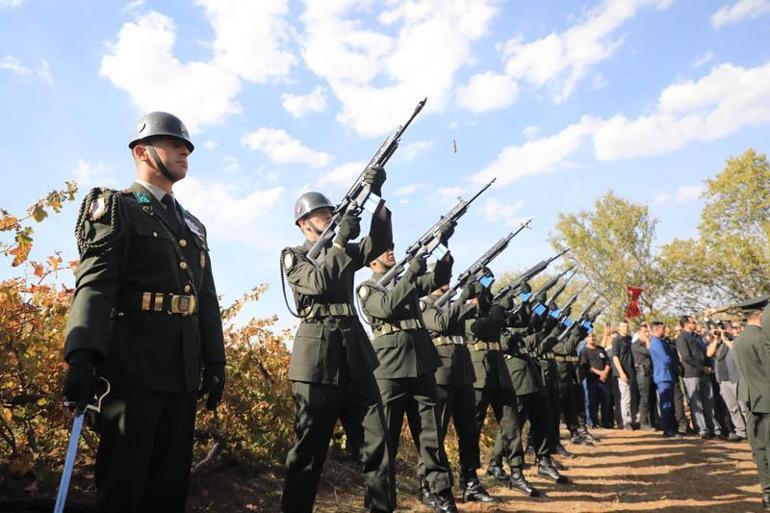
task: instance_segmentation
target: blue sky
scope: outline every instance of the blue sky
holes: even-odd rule
[[[0,105],[5,123],[0,148],[3,180],[0,207],[20,213],[35,199],[71,179],[79,180],[82,195],[92,186],[126,187],[135,173],[125,144],[140,114],[155,109],[177,113],[191,127],[196,145],[187,179],[177,185],[178,200],[207,224],[217,287],[228,301],[261,282],[272,288],[251,314],[279,313],[288,324],[278,281],[279,249],[301,241],[291,219],[293,200],[304,190],[319,189],[336,201],[383,140],[426,95],[429,101],[390,162],[384,196],[394,215],[397,247],[404,248],[461,195],[470,196],[485,180],[497,175],[498,181],[464,219],[451,243],[459,271],[490,244],[527,217],[534,217],[533,229],[521,235],[495,266],[499,270],[525,267],[550,254],[548,240],[558,213],[590,208],[595,198],[610,189],[631,200],[648,203],[659,222],[659,242],[695,234],[702,202],[698,197],[703,180],[719,172],[726,158],[752,147],[767,153],[770,115],[770,0],[434,1],[263,0],[256,2],[201,0],[195,2],[0,0]],[[39,226],[34,258],[60,249],[67,260],[77,256],[72,231],[77,205]]]

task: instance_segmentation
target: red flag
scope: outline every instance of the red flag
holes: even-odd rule
[[[629,302],[627,307],[625,311],[625,318],[628,319],[641,316],[641,311],[638,304],[638,300],[645,289],[637,287],[630,286],[626,287],[629,297]]]

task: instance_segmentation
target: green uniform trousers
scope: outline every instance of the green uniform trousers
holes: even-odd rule
[[[577,398],[575,394],[576,384],[576,375],[572,366],[567,363],[561,362],[557,362],[557,379],[558,395],[560,415],[553,420],[555,425],[554,428],[558,434],[560,417],[564,422],[571,434],[577,433],[578,423],[578,409]]]
[[[295,431],[297,440],[287,455],[287,469],[281,502],[282,512],[287,513],[308,513],[312,511],[320,476],[336,421],[340,420],[355,454],[363,465],[363,472],[366,490],[365,503],[371,509],[390,512],[395,509],[395,478],[391,454],[388,447],[386,425],[377,385],[372,375],[337,385],[300,382],[292,382],[295,405]]]
[[[105,513],[184,512],[188,492],[196,411],[196,395],[192,393],[169,393],[129,389],[113,389],[103,402],[100,417],[100,438],[96,463],[96,478],[99,511]]]
[[[480,435],[486,416],[488,408],[491,406],[499,428],[499,435],[502,453],[510,466],[516,468],[522,467],[524,463],[524,456],[518,412],[517,398],[512,388],[502,389],[475,389],[476,415],[476,422],[475,445],[478,446],[480,441]]]
[[[770,413],[759,413],[749,412],[747,431],[748,439],[752,449],[753,458],[758,470],[760,485],[764,494],[770,493]]]
[[[390,446],[394,457],[397,455],[404,416],[409,411],[409,425],[415,445],[419,453],[425,479],[428,483],[432,492],[439,494],[451,490],[451,480],[446,456],[443,445],[443,438],[439,434],[440,419],[437,404],[438,392],[433,373],[411,378],[376,379],[381,395],[389,437]]]
[[[519,431],[528,419],[530,424],[529,438],[535,451],[536,456],[538,460],[551,454],[548,435],[551,416],[549,403],[543,391],[539,391],[515,397],[518,409]],[[502,466],[504,451],[504,444],[501,430],[499,429],[490,459],[490,464]]]

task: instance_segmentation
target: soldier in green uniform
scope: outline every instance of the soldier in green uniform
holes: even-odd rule
[[[754,461],[758,468],[759,480],[762,491],[762,504],[764,509],[770,510],[770,353],[768,353],[768,335],[770,331],[770,308],[767,308],[769,296],[764,296],[750,300],[738,306],[748,318],[745,330],[733,343],[733,349],[741,377],[738,383],[738,398],[747,405],[749,412],[747,420],[747,434],[752,450]]]
[[[473,385],[475,378],[471,357],[464,340],[465,320],[475,314],[477,306],[467,300],[474,298],[481,292],[482,288],[478,282],[466,284],[457,300],[446,308],[437,308],[434,303],[450,289],[448,284],[437,289],[420,301],[423,320],[441,359],[441,366],[436,370],[435,377],[438,388],[437,408],[439,413],[439,444],[443,445],[451,417],[458,438],[460,475],[464,502],[494,503],[499,501],[488,493],[478,479],[476,469],[480,467],[480,456],[476,432],[475,413],[475,401]],[[421,464],[418,473],[425,475]]]
[[[287,468],[281,504],[284,513],[311,512],[335,422],[341,421],[354,452],[362,463],[366,489],[365,504],[372,511],[392,512],[395,508],[395,479],[387,437],[384,413],[373,371],[379,363],[354,307],[354,274],[392,245],[389,210],[385,209],[372,218],[369,235],[357,242],[351,242],[360,235],[360,218],[347,214],[342,218],[336,239],[320,252],[317,266],[305,256],[331,220],[334,207],[326,197],[316,192],[308,192],[299,197],[295,205],[295,221],[306,239],[302,245],[282,251],[282,264],[302,320],[296,332],[288,376],[292,383],[295,405],[295,429],[297,440],[287,455]],[[364,180],[378,197],[385,179],[383,168],[375,167],[365,171]]]
[[[465,329],[466,342],[470,351],[476,378],[474,382],[477,430],[475,443],[478,445],[480,434],[490,405],[499,427],[503,452],[511,470],[509,481],[510,488],[532,497],[541,495],[525,478],[522,471],[524,457],[516,397],[500,344],[501,334],[505,321],[506,311],[511,309],[513,302],[513,295],[505,296],[499,303],[494,303],[487,285],[473,301],[478,306],[474,316],[466,320]],[[492,274],[488,271],[487,280],[492,279]]]
[[[409,406],[413,403],[416,415],[411,423],[412,436],[419,453],[436,512],[456,512],[447,460],[439,434],[438,410],[436,405],[438,392],[434,373],[441,363],[438,353],[424,325],[419,304],[419,298],[448,283],[451,276],[452,257],[448,252],[436,264],[433,272],[426,272],[425,258],[415,257],[402,277],[383,286],[377,282],[397,263],[391,247],[369,263],[374,275],[357,288],[362,310],[372,328],[374,338],[372,343],[379,362],[375,373],[385,412],[390,444],[394,457],[397,453],[404,416]],[[445,245],[454,228],[448,225],[440,237]]]
[[[552,349],[556,366],[558,393],[560,404],[561,417],[569,430],[572,443],[581,444],[589,443],[581,433],[587,430],[584,423],[581,430],[577,393],[578,387],[577,365],[578,360],[577,349],[580,339],[577,330],[573,330],[570,335],[555,344]],[[559,430],[559,419],[556,418],[556,429]],[[558,324],[560,330],[562,325]]]
[[[64,356],[69,365],[63,395],[82,407],[94,397],[97,376],[109,380],[112,390],[103,402],[99,423],[100,439],[96,464],[96,479],[99,509],[104,512],[184,512],[188,490],[197,399],[206,393],[208,409],[214,409],[221,399],[225,380],[225,356],[221,321],[204,226],[174,199],[173,184],[187,175],[187,158],[194,148],[184,125],[176,116],[156,111],[141,118],[130,144],[138,179],[126,190],[93,189],[82,204],[76,230],[80,259],[76,272],[75,293],[68,320]]]

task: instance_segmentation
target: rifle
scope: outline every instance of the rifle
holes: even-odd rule
[[[498,292],[494,297],[493,301],[496,302],[498,301],[512,291],[516,290],[546,269],[548,265],[569,251],[571,250],[568,248],[552,257],[541,261],[525,272],[523,273],[513,281]]]
[[[402,135],[425,105],[427,98],[419,102],[406,123],[398,128],[391,136],[386,139],[342,199],[334,209],[332,219],[330,223],[307,253],[307,258],[318,266],[317,258],[323,248],[332,240],[343,217],[347,212],[358,216],[365,208],[373,213],[379,212],[385,201],[371,193],[371,186],[363,182],[366,171],[372,167],[377,166],[384,167],[398,147]]]
[[[458,203],[445,215],[441,216],[439,220],[414,243],[407,248],[406,253],[403,259],[385,273],[378,282],[378,284],[385,286],[398,276],[414,258],[426,258],[431,255],[436,248],[441,245],[440,234],[443,227],[456,222],[466,213],[469,205],[473,202],[495,182],[496,178],[488,183],[472,197],[468,201],[458,198]]]
[[[570,322],[565,328],[562,332],[557,338],[557,340],[561,341],[568,335],[572,328],[578,325],[585,327],[584,325],[588,320],[588,315],[590,311],[595,305],[597,303],[601,296],[597,295],[594,299],[580,314],[577,318],[575,322]],[[565,318],[564,323],[565,323],[569,320]]]
[[[573,266],[568,269],[568,271],[573,271],[572,274],[567,277],[552,294],[546,306],[547,306],[549,310],[553,310],[557,308],[557,304],[556,303],[558,299],[564,291],[566,287],[571,280],[577,273],[577,269]]]
[[[478,279],[482,277],[485,269],[489,264],[493,260],[508,246],[509,242],[525,228],[528,226],[532,219],[524,223],[514,232],[512,232],[498,241],[468,268],[460,274],[456,283],[436,301],[435,306],[438,309],[448,302],[458,289],[462,287],[472,279]]]
[[[581,293],[590,285],[587,283],[582,287],[574,294],[562,308],[556,311],[556,313],[559,317],[559,323],[563,322],[568,316],[571,308],[574,304],[578,298]]]
[[[556,276],[552,278],[545,284],[541,288],[532,298],[533,310],[533,314],[540,316],[547,310],[547,306],[545,304],[548,291],[555,286],[562,277],[574,269],[574,265]],[[561,294],[566,286],[566,281],[553,295],[552,300],[553,301]]]

